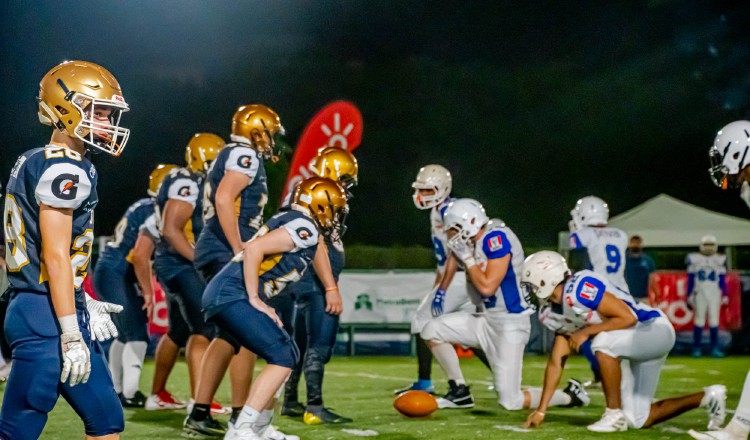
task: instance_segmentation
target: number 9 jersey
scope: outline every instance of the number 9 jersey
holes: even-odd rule
[[[627,234],[618,228],[608,227],[583,227],[570,235],[570,249],[587,249],[591,270],[600,275],[604,276],[616,287],[626,292],[630,292],[624,277],[626,250],[628,242]]]
[[[98,201],[96,189],[97,175],[92,163],[72,149],[49,146],[30,150],[20,156],[11,171],[4,208],[3,221],[6,245],[6,258],[11,288],[16,291],[30,291],[49,294],[48,276],[45,266],[41,259],[41,234],[39,222],[40,203],[55,208],[69,208],[73,210],[72,238],[70,248],[70,255],[77,305],[83,306],[82,282],[86,276],[91,254],[94,222],[93,210]]]

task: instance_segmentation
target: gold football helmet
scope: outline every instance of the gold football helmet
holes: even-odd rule
[[[89,146],[105,151],[115,156],[119,156],[126,145],[130,133],[128,129],[119,126],[122,113],[128,111],[129,107],[125,101],[119,84],[113,75],[104,68],[94,63],[83,61],[66,61],[53,68],[41,79],[38,99],[39,107],[38,115],[41,123],[52,126],[71,137],[79,138]],[[110,110],[108,124],[95,120],[94,115],[103,108]]]
[[[295,189],[292,207],[307,213],[313,218],[325,236],[333,240],[339,239],[346,231],[345,218],[348,211],[346,192],[343,187],[335,181],[327,178],[317,177],[311,177],[301,182]]]
[[[179,168],[179,165],[169,164],[159,164],[151,173],[149,177],[149,187],[147,191],[148,195],[155,198],[158,194],[159,189],[162,183],[168,174],[173,170]]]
[[[220,151],[225,145],[224,139],[212,133],[196,133],[189,142],[186,148],[185,158],[187,167],[193,172],[203,174],[207,172],[212,161],[216,159]]]
[[[310,166],[310,168],[315,175],[335,180],[348,190],[357,184],[358,168],[358,162],[351,152],[337,147],[327,147],[320,150]]]
[[[276,112],[264,105],[256,104],[240,106],[232,118],[231,139],[236,142],[250,145],[266,159],[270,159],[274,162],[278,161],[278,155],[275,149],[275,142],[274,137],[277,133],[284,134],[286,133]]]

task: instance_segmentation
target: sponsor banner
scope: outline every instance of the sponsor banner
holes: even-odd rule
[[[658,271],[651,274],[649,282],[649,301],[651,305],[660,309],[666,314],[674,326],[676,331],[692,331],[694,312],[687,307],[687,273],[683,271]],[[726,285],[729,301],[729,305],[721,307],[720,318],[720,328],[728,331],[740,329],[742,325],[740,290],[740,284],[739,271],[729,271],[726,275]]]
[[[343,273],[339,280],[339,288],[342,295],[344,310],[341,316],[341,323],[410,323],[422,298],[430,292],[435,278],[434,272],[412,272],[402,273],[388,272],[366,273]]]
[[[163,289],[154,276],[153,280],[154,298],[154,305],[151,319],[149,323],[149,334],[153,335],[156,334],[165,334],[168,330],[168,315],[167,304],[164,290]]]
[[[309,167],[311,162],[315,157],[320,149],[326,147],[336,147],[352,151],[360,145],[363,129],[363,120],[360,111],[351,103],[344,101],[337,101],[328,105],[315,115],[307,125],[302,134],[297,145],[290,167],[289,173],[282,194],[282,202],[299,182],[313,175]]]

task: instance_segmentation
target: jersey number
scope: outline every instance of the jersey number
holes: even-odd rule
[[[8,194],[6,199],[4,213],[4,227],[7,246],[6,257],[7,266],[9,271],[16,272],[29,263],[29,259],[26,247],[25,235],[25,228],[21,210],[16,201],[13,195]]]
[[[606,267],[607,273],[617,273],[621,265],[621,254],[617,246],[613,245],[607,245],[605,248],[606,256],[608,263]]]
[[[285,275],[279,277],[273,280],[266,281],[263,286],[263,290],[267,300],[277,295],[285,288],[287,284],[292,283],[297,281],[301,278],[301,274],[295,269],[294,270]]]
[[[67,157],[72,160],[78,161],[82,161],[82,157],[80,153],[67,148],[61,147],[49,147],[44,150],[45,152],[45,158],[47,159]]]
[[[716,271],[710,270],[708,271],[704,270],[700,270],[697,275],[699,281],[712,281],[712,282],[716,281],[717,277],[716,275]]]

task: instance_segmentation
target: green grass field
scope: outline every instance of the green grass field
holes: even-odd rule
[[[326,404],[344,415],[354,418],[354,422],[348,425],[310,427],[303,424],[301,419],[275,417],[275,423],[283,430],[310,440],[354,439],[366,433],[377,439],[400,440],[425,439],[467,439],[488,438],[497,439],[538,438],[543,439],[618,438],[690,438],[684,433],[689,429],[706,429],[706,415],[700,408],[649,430],[595,436],[584,428],[598,419],[603,411],[603,396],[600,389],[591,390],[592,403],[588,408],[554,409],[549,411],[545,424],[541,430],[526,432],[520,428],[529,411],[507,412],[498,406],[494,392],[487,389],[491,376],[482,364],[473,359],[462,361],[465,375],[471,386],[477,404],[473,410],[442,410],[425,419],[407,419],[394,410],[392,390],[410,382],[415,374],[415,360],[405,357],[337,357],[329,364],[325,381]],[[671,357],[662,373],[657,399],[699,391],[701,387],[715,383],[724,383],[729,389],[728,408],[734,409],[750,363],[749,357],[736,357],[719,360]],[[184,412],[125,410],[126,426],[122,439],[179,439]],[[74,439],[83,437],[82,424],[69,406],[61,398],[50,417],[42,439]],[[528,356],[524,365],[524,385],[540,385],[546,358],[539,356]],[[179,362],[170,378],[169,389],[184,399],[188,394],[187,371],[184,362]],[[569,363],[564,377],[588,378],[590,374],[583,358],[574,358]],[[149,390],[153,364],[146,363],[141,389]],[[435,363],[434,372],[441,393],[445,390],[444,376]],[[229,393],[225,382],[217,395],[221,402],[229,402]]]

